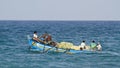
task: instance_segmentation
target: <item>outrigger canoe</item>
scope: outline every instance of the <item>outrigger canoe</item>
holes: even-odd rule
[[[83,52],[88,53],[91,51],[87,50],[76,50],[68,49],[70,50],[66,49],[65,49],[53,47],[50,45],[37,42],[33,41],[31,37],[29,35],[27,36],[28,38],[29,47],[30,51],[38,51],[43,53],[50,52],[56,52],[69,53],[79,53]]]

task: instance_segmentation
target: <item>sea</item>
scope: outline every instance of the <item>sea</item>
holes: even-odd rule
[[[20,21],[2,20],[4,21],[0,21],[0,68],[120,68],[120,21]],[[84,40],[85,40],[87,45],[90,45],[91,41],[94,40],[95,40],[96,44],[98,42],[100,42],[102,46],[102,51],[95,51],[86,53],[86,52],[77,53],[73,54],[59,53],[53,52],[41,53],[37,52],[33,52],[29,50],[29,46],[27,36],[28,35],[32,36],[34,31],[37,31],[39,36],[40,36],[46,32],[50,34],[52,36],[52,40],[56,41],[57,42],[69,42],[74,44],[75,45],[80,45],[80,43]]]

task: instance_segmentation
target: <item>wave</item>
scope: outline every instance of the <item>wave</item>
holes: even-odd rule
[[[109,51],[103,51],[100,53],[105,54],[109,54],[115,56],[120,56],[120,53]]]

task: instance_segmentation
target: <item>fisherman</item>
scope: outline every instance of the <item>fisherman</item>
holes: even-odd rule
[[[93,40],[91,44],[90,43],[90,47],[92,50],[96,50],[97,46],[97,45],[94,40]]]
[[[83,40],[81,44],[79,46],[84,49],[86,49],[86,44],[84,40]]]
[[[40,40],[37,34],[37,31],[34,31],[33,38],[33,40],[37,42],[44,43],[42,40]]]
[[[52,42],[52,38],[51,35],[49,35],[46,31],[41,37],[40,35],[40,39],[44,41],[45,44],[50,44]]]
[[[102,50],[102,47],[99,41],[97,44],[97,50],[100,51]]]

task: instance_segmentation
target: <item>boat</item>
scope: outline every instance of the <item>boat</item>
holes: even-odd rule
[[[37,42],[32,40],[32,39],[29,35],[27,36],[28,38],[29,47],[30,51],[38,51],[43,53],[48,52],[66,52],[68,50],[63,49],[59,49],[55,47],[53,47],[50,45]]]
[[[82,53],[80,52],[88,53],[91,51],[89,50],[79,50],[67,49],[57,48],[52,46],[48,44],[45,44],[33,41],[31,37],[28,35],[27,38],[28,36],[29,47],[30,51],[37,51],[43,53],[53,52],[66,53],[70,54],[77,53]]]

